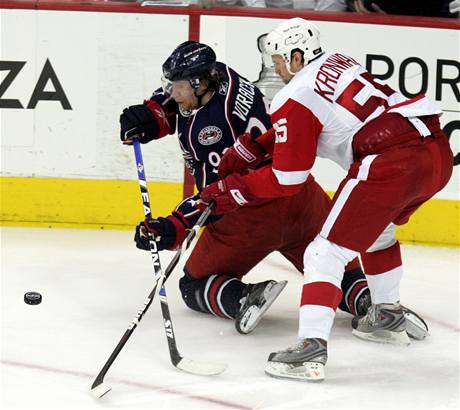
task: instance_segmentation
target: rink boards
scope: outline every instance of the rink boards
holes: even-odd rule
[[[176,45],[189,38],[199,39],[215,48],[219,60],[227,63],[251,80],[257,80],[261,67],[261,56],[257,49],[256,38],[293,13],[250,9],[213,9],[201,11],[193,8],[146,8],[136,4],[107,7],[67,6],[49,2],[42,10],[1,8],[1,59],[3,93],[0,97],[2,160],[2,225],[60,226],[129,229],[142,217],[132,150],[119,142],[118,117],[123,107],[140,102],[160,86],[161,64]],[[450,136],[454,154],[459,152],[460,115],[459,111],[460,45],[460,23],[448,20],[377,17],[364,18],[345,14],[323,14],[305,12],[296,14],[314,20],[321,30],[324,47],[351,55],[394,87],[409,96],[423,91],[443,109],[442,125]],[[424,207],[408,225],[399,230],[399,238],[408,241],[459,245],[459,170],[454,166],[454,174],[448,186]],[[169,213],[182,197],[183,165],[176,137],[168,137],[143,147],[147,176],[151,183],[153,208],[156,215]],[[314,175],[327,191],[334,191],[345,172],[329,161],[317,160]]]

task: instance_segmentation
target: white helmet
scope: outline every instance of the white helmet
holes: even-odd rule
[[[272,31],[267,36],[265,43],[267,53],[271,55],[278,55],[282,56],[290,73],[290,65],[292,51],[299,48],[304,54],[305,65],[307,63],[322,53],[319,37],[320,33],[317,27],[311,23],[301,18],[296,17],[285,21],[281,23]]]

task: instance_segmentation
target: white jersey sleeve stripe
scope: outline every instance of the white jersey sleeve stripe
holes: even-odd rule
[[[302,171],[282,171],[272,168],[273,172],[277,179],[280,185],[295,185],[304,183],[307,179],[310,173],[310,170]]]

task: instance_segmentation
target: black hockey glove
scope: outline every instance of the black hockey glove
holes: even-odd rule
[[[143,104],[134,105],[124,109],[122,114],[120,116],[120,128],[121,126],[120,137],[121,141],[126,141],[130,139],[135,135],[139,136],[139,141],[144,144],[159,137],[160,128],[157,119],[147,105]]]
[[[155,219],[149,218],[139,223],[136,227],[134,240],[138,249],[146,250],[150,250],[148,232],[151,232],[157,242],[157,249],[160,251],[165,249],[174,250],[178,248],[185,238],[187,233],[183,222],[178,218],[172,215],[171,215],[166,218],[162,217]]]

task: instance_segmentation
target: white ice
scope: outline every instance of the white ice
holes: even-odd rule
[[[299,297],[303,278],[278,254],[271,255],[251,272],[244,280],[254,282],[269,278],[290,280],[287,287],[252,334],[244,336],[237,333],[231,321],[190,311],[183,304],[177,286],[179,271],[172,275],[167,284],[169,302],[179,349],[184,356],[205,361],[229,363],[227,371],[219,376],[203,377],[182,373],[170,364],[158,299],[154,302],[106,377],[113,390],[99,401],[90,394],[91,384],[152,288],[152,267],[149,253],[136,250],[131,232],[49,229],[3,228],[1,232],[1,377],[1,404],[3,409],[31,408],[38,409],[353,409],[459,408],[459,249],[403,245],[405,268],[402,286],[402,302],[423,316],[429,324],[431,335],[425,341],[414,342],[408,347],[387,346],[359,340],[351,335],[349,315],[338,312],[329,344],[329,359],[326,369],[326,381],[319,384],[280,380],[267,377],[263,370],[268,355],[271,351],[286,347],[296,340]],[[25,305],[22,297],[26,291],[39,291],[44,301],[38,306]],[[172,255],[170,251],[161,254],[164,268]]]

